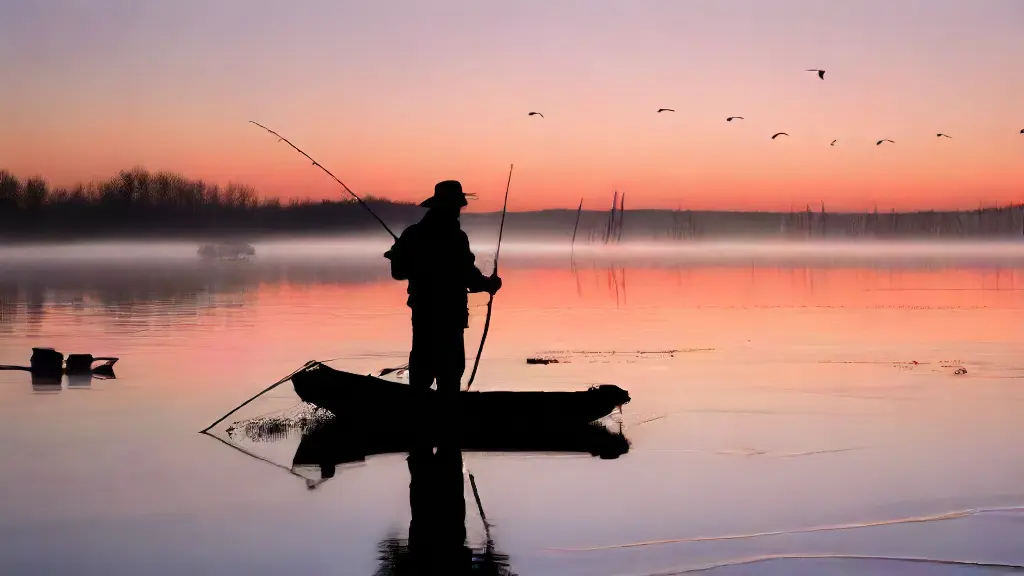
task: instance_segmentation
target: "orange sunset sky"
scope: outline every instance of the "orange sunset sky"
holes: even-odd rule
[[[357,193],[420,201],[438,180],[455,178],[480,196],[470,210],[500,210],[509,163],[515,164],[509,210],[548,208],[607,207],[614,189],[627,193],[628,208],[778,209],[824,202],[828,210],[961,208],[1024,201],[1024,3],[1020,0],[521,0],[350,1],[188,0],[137,2],[126,0],[13,1],[0,4],[0,166],[24,177],[38,174],[59,185],[103,178],[135,165],[216,181],[248,183],[267,196],[333,198],[344,191],[295,152],[246,121],[254,119],[280,132],[327,166]],[[805,68],[826,68],[824,81]],[[661,106],[677,112],[655,114]]]

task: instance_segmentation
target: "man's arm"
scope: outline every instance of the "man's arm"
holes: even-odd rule
[[[408,280],[411,255],[409,253],[409,247],[413,233],[413,225],[403,231],[390,249],[383,255],[390,260],[392,279],[399,280]]]
[[[475,256],[470,247],[468,237],[463,230],[459,232],[460,252],[462,255],[462,266],[465,283],[469,292],[473,293],[480,292],[496,292],[501,283],[496,277],[489,277],[484,275],[475,264]]]

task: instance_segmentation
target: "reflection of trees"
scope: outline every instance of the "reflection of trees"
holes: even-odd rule
[[[18,289],[16,285],[6,282],[0,282],[0,331],[8,331],[17,318],[18,308]]]
[[[141,308],[159,308],[159,315],[179,317],[196,315],[205,309],[245,306],[256,288],[263,284],[326,284],[330,285],[371,283],[390,278],[385,264],[373,265],[330,265],[298,263],[234,263],[230,265],[181,264],[177,265],[117,265],[98,263],[94,265],[63,265],[59,267],[7,267],[0,274],[0,325],[13,323],[22,304],[29,323],[38,323],[43,319],[47,303],[59,303],[77,311],[87,308],[89,302],[94,302],[107,313],[117,316],[133,315]]]
[[[38,285],[32,285],[27,288],[26,293],[24,298],[27,323],[30,325],[37,325],[41,324],[46,312],[45,306],[46,298],[45,288]]]

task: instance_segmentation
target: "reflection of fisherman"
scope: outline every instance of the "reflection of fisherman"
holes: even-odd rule
[[[409,362],[410,384],[419,388],[429,388],[436,378],[438,392],[458,392],[465,366],[464,331],[468,324],[468,292],[486,292],[493,294],[501,288],[501,279],[495,275],[484,276],[476,266],[467,235],[461,230],[459,220],[461,209],[468,204],[460,182],[449,180],[436,184],[433,196],[420,204],[429,211],[419,222],[408,227],[385,255],[390,259],[392,277],[398,280],[408,280],[408,305],[412,310],[413,343]]]
[[[376,576],[444,575],[449,576],[511,576],[508,556],[494,551],[489,538],[485,550],[475,551],[467,545],[466,508],[461,450],[450,440],[441,439],[435,452],[431,442],[415,441],[408,455],[408,466],[410,474],[409,497],[411,516],[407,542],[392,537],[382,543],[380,550],[380,565]]]
[[[466,531],[465,522],[466,512],[461,453],[457,447],[442,445],[437,448],[436,453],[428,446],[414,448],[409,452],[408,463],[410,474],[410,499],[411,517],[408,544],[414,564],[421,569],[423,574],[438,573],[469,572],[473,553],[466,545]]]

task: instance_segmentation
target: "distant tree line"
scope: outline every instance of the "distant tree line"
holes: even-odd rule
[[[361,231],[379,226],[351,196],[334,201],[293,200],[286,203],[277,198],[260,199],[253,187],[237,184],[219,185],[166,172],[153,173],[141,168],[123,171],[108,180],[78,185],[68,188],[52,187],[40,176],[22,180],[7,170],[0,170],[0,238],[56,238],[139,235],[147,236],[184,234],[213,236],[235,234]],[[362,199],[398,233],[405,224],[415,220],[423,211],[416,204],[396,202],[367,195]]]
[[[22,180],[6,170],[0,170],[0,240],[66,239],[126,236],[173,237],[203,237],[379,232],[379,224],[342,189],[338,200],[327,201],[260,199],[252,187],[235,184],[222,186],[168,172],[153,173],[139,168],[123,171],[108,180],[64,188],[52,188],[40,177]],[[659,238],[682,240],[699,238],[745,236],[804,238],[849,237],[935,237],[1024,236],[1024,204],[965,211],[945,211],[834,213],[810,209],[785,213],[633,209],[624,223],[624,194],[615,192],[611,211],[583,210],[577,241],[602,242]],[[508,233],[534,238],[570,236],[574,227],[576,209],[509,214]],[[362,199],[397,233],[420,217],[424,210],[414,203],[392,201],[367,195]],[[463,227],[471,234],[494,235],[499,223],[500,213],[468,213],[463,216]]]
[[[785,236],[810,238],[839,236],[850,237],[876,237],[881,238],[907,236],[932,237],[1024,236],[1024,205],[1007,205],[967,211],[920,211],[900,213],[892,210],[887,213],[876,210],[869,213],[827,213],[823,203],[819,211],[812,211],[808,205],[804,211],[788,213],[782,220],[780,230]]]

